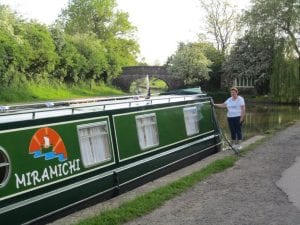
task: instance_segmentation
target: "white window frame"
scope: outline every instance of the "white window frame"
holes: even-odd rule
[[[147,114],[139,115],[135,117],[137,130],[138,135],[139,143],[141,150],[146,150],[148,149],[159,145],[159,136],[157,124],[156,115],[155,113],[149,113],[151,114]],[[150,135],[147,133],[145,128],[143,128],[148,126],[153,126],[154,132],[155,132],[154,137],[154,139],[151,139]],[[154,118],[154,120],[152,122],[140,125],[140,123],[138,120],[144,119],[146,118]],[[151,140],[150,143],[146,143],[149,142],[149,139]]]
[[[10,177],[11,172],[11,168],[10,159],[6,151],[0,146],[0,154],[4,156],[3,158],[7,160],[3,162],[0,162],[0,166],[1,168],[3,167],[7,167],[2,181],[0,181],[0,188],[4,187],[7,184]]]
[[[183,108],[184,117],[186,132],[187,136],[191,136],[197,134],[199,134],[199,119],[198,110],[197,106],[193,106],[191,107],[187,107]],[[191,111],[197,113],[193,113],[193,115],[190,114]]]
[[[111,144],[110,140],[109,127],[107,121],[103,121],[99,122],[87,124],[79,125],[78,124],[77,129],[78,139],[80,148],[81,158],[84,166],[86,167],[90,167],[95,165],[102,164],[106,162],[111,161],[112,157]],[[80,130],[85,129],[89,129],[98,127],[102,127],[100,126],[105,126],[106,130],[106,132],[101,132],[94,134],[96,135],[91,135],[90,130],[88,135],[83,137]],[[94,142],[99,140],[102,147],[104,146],[104,148],[100,149],[99,145],[97,150],[96,148],[95,150]],[[86,149],[84,149],[88,147],[89,147],[89,152],[90,160],[92,159],[92,161],[89,161],[88,156],[85,155]],[[85,147],[82,139],[85,139],[88,138],[89,142],[90,143],[85,143],[89,146]],[[101,155],[102,157],[98,160],[96,155],[97,153]],[[95,140],[91,139],[94,137],[94,138],[98,137],[98,139],[93,139]],[[103,140],[103,136],[105,136],[104,138]]]
[[[254,82],[253,78],[235,78],[234,81],[234,86],[239,87],[254,87]]]

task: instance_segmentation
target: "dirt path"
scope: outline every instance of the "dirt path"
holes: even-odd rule
[[[222,173],[213,176],[195,186],[185,193],[178,197],[169,201],[162,207],[149,214],[127,224],[128,225],[195,225],[199,224],[204,225],[267,225],[300,225],[300,210],[290,202],[286,193],[276,186],[276,182],[281,179],[281,174],[295,163],[295,159],[300,156],[300,123],[298,123],[278,133],[271,139],[240,159],[233,168],[231,168]],[[300,179],[300,170],[296,179]]]

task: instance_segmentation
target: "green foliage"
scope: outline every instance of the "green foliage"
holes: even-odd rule
[[[21,20],[16,13],[12,12],[10,8],[8,6],[0,4],[0,27],[3,32],[4,29],[7,33],[12,34],[14,34],[15,26],[17,23],[21,22]]]
[[[19,34],[22,38],[27,46],[26,52],[26,56],[28,60],[25,70],[25,73],[28,80],[33,79],[37,80],[42,79],[49,76],[50,73],[54,70],[56,63],[58,59],[57,53],[55,51],[55,46],[51,34],[46,26],[33,22],[28,23],[24,23],[19,26]]]
[[[209,67],[213,63],[206,57],[202,46],[198,45],[194,43],[180,43],[175,54],[171,56],[168,60],[167,66],[169,71],[176,76],[181,77],[185,80],[185,85],[201,85],[205,81],[209,79],[209,75],[208,74],[210,70]]]
[[[65,29],[68,34],[85,33],[92,33],[96,34],[99,39],[107,39],[110,35],[114,36],[113,32],[110,28],[114,26],[116,20],[116,16],[114,11],[116,7],[116,0],[73,0],[69,2],[68,7],[63,12],[61,17],[65,25]]]
[[[273,62],[273,75],[271,79],[271,92],[276,102],[285,103],[296,103],[299,101],[300,91],[300,80],[298,76],[299,72],[299,61],[294,58],[287,58],[284,52],[284,48],[283,44],[277,48]]]
[[[0,102],[1,104],[5,104],[15,102],[21,102],[30,101],[34,100],[29,93],[27,88],[27,84],[25,83],[23,83],[22,87],[20,84],[16,87],[8,86],[2,86],[0,89]]]
[[[95,54],[89,54],[93,57],[88,62],[88,66],[91,65],[91,69],[87,73],[88,78],[98,79],[102,74],[102,78],[104,81],[111,80],[120,74],[122,67],[126,65],[128,66],[136,64],[136,56],[139,50],[139,47],[136,41],[133,37],[136,28],[129,22],[127,13],[115,9],[117,5],[115,0],[72,0],[67,9],[63,11],[61,18],[61,25],[62,23],[67,34],[74,35],[84,35],[92,45],[95,40],[99,41],[96,45],[98,49],[93,50]],[[100,61],[100,64],[96,69],[94,61],[97,57]]]
[[[0,4],[0,80],[1,88],[7,87],[15,90],[23,84],[33,81],[39,83],[51,81],[71,85],[77,85],[84,82],[89,84],[90,90],[94,84],[104,81],[105,83],[109,82],[121,73],[121,68],[126,65],[135,65],[139,47],[134,38],[135,27],[129,22],[127,13],[117,10],[117,5],[115,0],[72,0],[69,4],[55,24],[50,27],[43,25],[33,21],[28,22],[24,20],[15,13],[8,7]]]
[[[208,95],[212,97],[215,102],[225,102],[226,100],[227,98],[228,100],[229,93],[224,91],[210,91],[206,93],[208,94]]]
[[[122,67],[125,66],[132,66],[137,64],[136,60],[137,54],[139,48],[135,40],[129,39],[124,39],[119,38],[115,39],[112,39],[103,44],[105,44],[107,58],[109,66],[106,72],[107,72],[108,79],[109,81],[113,79],[119,75],[122,71]]]
[[[252,8],[248,11],[246,13],[243,20],[252,33],[256,33],[258,37],[263,36],[271,37],[271,43],[273,43],[272,62],[271,92],[279,102],[291,102],[300,97],[300,54],[299,43],[296,38],[300,36],[300,5],[298,0],[277,0],[269,1],[253,0]]]
[[[43,78],[47,78],[54,68],[57,60],[57,56],[52,38],[46,26],[32,22],[27,23],[18,18],[15,14],[11,12],[9,8],[1,6],[0,9],[0,16],[3,20],[1,23],[0,38],[0,53],[1,51],[0,69],[1,73],[0,78],[2,86],[15,86],[24,81],[24,79],[30,80],[31,79],[37,80]]]
[[[299,0],[275,0],[269,1],[255,0],[251,1],[253,4],[251,10],[247,11],[245,15],[244,20],[251,29],[256,31],[259,33],[268,33],[276,36],[284,38],[286,43],[289,43],[300,58],[299,43],[298,45],[296,37],[299,37],[300,32],[299,28],[300,20],[300,5]]]
[[[0,82],[2,87],[11,86],[15,86],[23,82],[25,78],[24,73],[25,68],[28,61],[26,53],[27,48],[26,44],[24,44],[19,36],[15,34],[17,29],[18,24],[21,23],[19,18],[13,13],[12,13],[8,7],[0,5],[0,67]]]
[[[209,80],[205,83],[202,86],[203,90],[219,90],[220,88],[221,81],[221,77],[220,77],[222,69],[222,65],[224,61],[224,55],[213,46],[213,44],[206,42],[201,42],[197,43],[193,43],[202,50],[207,59],[209,59],[212,63],[209,67],[210,71],[209,72]]]
[[[58,30],[54,30],[52,33],[56,41],[55,45],[59,56],[59,60],[53,73],[54,77],[58,79],[59,81],[70,84],[70,83],[75,84],[79,83],[80,81],[84,80],[84,74],[86,73],[87,65],[87,59],[81,54],[72,41],[74,39],[70,36],[66,35],[62,34],[62,35],[56,33]]]
[[[81,79],[82,80],[100,80],[102,74],[107,70],[108,66],[108,64],[106,56],[106,52],[101,40],[97,39],[97,38],[90,35],[82,34],[76,34],[78,35],[70,36],[70,40],[77,50],[84,58],[86,63],[86,67]]]

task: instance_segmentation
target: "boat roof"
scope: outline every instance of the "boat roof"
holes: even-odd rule
[[[42,118],[56,117],[61,116],[79,114],[91,112],[104,111],[126,108],[138,107],[141,106],[163,104],[192,100],[202,97],[207,95],[199,92],[195,94],[170,94],[156,95],[149,98],[139,95],[130,96],[89,98],[84,99],[61,101],[47,102],[27,104],[10,105],[0,106],[0,124],[10,122],[39,119]]]

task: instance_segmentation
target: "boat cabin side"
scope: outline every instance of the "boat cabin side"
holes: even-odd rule
[[[218,144],[218,134],[214,122],[211,105],[209,97],[191,98],[187,101],[172,101],[155,104],[143,104],[133,107],[115,108],[107,110],[90,110],[79,114],[53,116],[23,120],[14,122],[10,121],[6,123],[2,121],[0,127],[0,207],[6,207],[10,199],[16,199],[29,194],[32,196],[40,194],[41,190],[45,192],[50,192],[66,186],[70,188],[78,187],[97,178],[133,167],[148,160],[178,151],[192,143],[205,142],[205,144],[199,151],[207,147]],[[111,180],[103,185],[102,190],[109,188],[115,184]],[[135,178],[125,175],[122,182]]]

